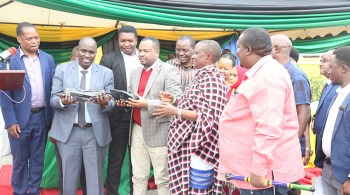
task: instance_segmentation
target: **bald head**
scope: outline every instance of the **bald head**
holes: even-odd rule
[[[96,56],[97,47],[97,43],[96,42],[93,38],[89,37],[84,37],[79,41],[78,50],[78,62],[81,67],[85,69],[88,69],[94,61]]]
[[[276,35],[271,36],[272,47],[272,57],[277,60],[281,65],[285,64],[289,61],[289,57],[292,47],[292,43],[289,38],[286,35],[280,34]]]
[[[201,68],[205,66],[215,64],[219,59],[221,55],[221,50],[220,46],[216,41],[210,40],[203,40],[199,42],[198,42],[195,47],[195,52],[193,56],[194,61],[195,65],[197,68]]]
[[[212,61],[209,63],[213,64],[217,61],[218,61],[221,56],[221,50],[220,46],[216,41],[212,40],[203,40],[199,42],[202,46],[205,51],[212,54],[213,56]]]

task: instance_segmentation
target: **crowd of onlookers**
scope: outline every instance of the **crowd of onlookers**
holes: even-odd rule
[[[327,78],[312,125],[317,139],[316,148],[311,148],[308,127],[311,120],[310,106],[311,92],[309,80],[297,64],[298,54],[289,38],[283,34],[270,36],[267,30],[260,28],[249,28],[243,31],[239,37],[235,55],[228,50],[222,50],[215,40],[202,40],[197,42],[188,34],[177,39],[174,58],[164,62],[159,59],[160,43],[156,37],[144,37],[136,48],[138,40],[136,28],[126,25],[118,30],[118,48],[114,51],[103,55],[99,64],[94,63],[97,51],[96,41],[90,37],[82,37],[78,46],[73,49],[71,61],[56,66],[52,56],[39,49],[40,39],[36,27],[24,21],[18,25],[16,31],[19,48],[10,61],[10,69],[15,70],[25,70],[24,90],[6,91],[0,95],[0,102],[13,156],[12,186],[15,194],[40,194],[39,187],[43,170],[44,154],[47,137],[55,144],[55,151],[58,164],[60,193],[64,195],[76,195],[79,177],[81,182],[84,194],[103,195],[105,186],[108,195],[118,195],[122,166],[125,156],[130,156],[131,168],[131,193],[135,195],[145,195],[152,166],[158,194],[221,194],[229,181],[242,194],[301,194],[298,190],[271,185],[270,180],[297,184],[304,175],[303,165],[307,164],[315,150],[316,156],[315,165],[323,169],[322,180],[324,194],[350,194],[350,105],[350,47],[345,46],[325,53],[320,62],[321,74]],[[66,89],[99,93],[89,100],[78,98]],[[114,90],[121,90],[137,96],[126,100],[112,96]],[[107,180],[104,184],[103,167],[106,155],[108,156]],[[245,182],[226,177],[228,173],[237,176],[250,177]],[[13,103],[22,99],[21,103]]]

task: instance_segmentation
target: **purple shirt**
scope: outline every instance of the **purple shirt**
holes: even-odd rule
[[[26,68],[26,71],[28,75],[30,83],[32,96],[31,99],[31,106],[32,108],[36,108],[45,106],[44,95],[44,87],[41,69],[41,66],[40,61],[38,56],[39,54],[39,49],[37,54],[38,54],[35,58],[31,58],[24,54],[24,53],[20,48],[20,58],[22,58]],[[28,93],[30,89],[26,89]]]

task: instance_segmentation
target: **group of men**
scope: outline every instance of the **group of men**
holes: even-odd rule
[[[40,39],[35,26],[24,21],[17,26],[17,37],[20,47],[9,63],[12,70],[26,70],[23,90],[1,93],[1,107],[8,132],[13,156],[13,173],[11,183],[15,194],[40,194],[39,188],[43,166],[46,138],[48,134],[56,145],[61,173],[61,195],[76,194],[82,165],[85,169],[86,194],[104,194],[103,167],[108,145],[108,163],[106,189],[108,195],[118,194],[122,164],[129,144],[131,158],[133,195],[142,195],[146,194],[148,177],[152,165],[159,194],[222,194],[222,182],[227,181],[226,174],[249,176],[251,182],[231,181],[243,194],[287,194],[288,188],[273,187],[266,183],[266,178],[286,182],[297,182],[304,177],[301,148],[302,136],[310,119],[309,103],[311,98],[310,85],[306,77],[297,66],[288,60],[292,45],[287,36],[279,35],[270,37],[268,32],[261,28],[248,28],[239,36],[237,55],[242,66],[248,69],[241,85],[233,94],[227,94],[229,90],[222,75],[215,65],[221,56],[220,44],[211,40],[203,40],[196,44],[193,38],[187,35],[180,37],[176,44],[176,58],[166,63],[159,60],[160,45],[159,40],[153,37],[146,37],[142,39],[137,50],[137,32],[133,26],[123,26],[118,32],[119,47],[114,52],[103,55],[100,65],[94,63],[97,49],[96,41],[90,37],[82,37],[77,48],[77,58],[56,67],[52,56],[39,49]],[[350,194],[349,118],[350,86],[350,47],[342,47],[323,55],[321,61],[323,69],[329,68],[324,74],[330,79],[322,93],[314,124],[317,137],[316,159],[315,164],[323,168],[324,189],[331,194]],[[68,92],[68,88],[100,91],[92,102],[78,101]],[[111,89],[124,90],[137,95],[136,99],[116,100],[110,95]]]

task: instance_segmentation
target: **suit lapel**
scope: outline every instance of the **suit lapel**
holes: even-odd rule
[[[73,81],[73,85],[75,89],[76,89],[80,88],[79,83],[79,70],[77,60],[73,62],[72,61],[71,66],[72,66],[71,77]]]
[[[95,89],[96,82],[98,78],[98,69],[97,65],[93,63],[91,66],[92,66],[91,69],[90,80],[90,84],[89,89]]]
[[[23,59],[20,58],[20,49],[18,49],[16,55],[16,57],[12,58],[11,57],[11,61],[13,58],[19,66],[20,71],[21,70],[25,70],[26,72],[25,77],[25,81],[28,82],[26,83],[30,85],[29,74],[28,76],[27,72]],[[11,67],[10,68],[11,70]]]
[[[117,63],[114,63],[113,66],[119,68],[122,76],[123,77],[123,81],[126,89],[127,89],[127,81],[126,72],[125,65],[122,53],[120,52],[116,52],[116,55],[114,57],[117,59],[113,61],[116,62],[118,62],[119,66],[118,67]]]
[[[332,137],[335,135],[336,131],[338,131],[339,127],[338,129],[341,120],[343,116],[344,112],[346,109],[349,103],[350,99],[350,92],[346,97],[345,99],[341,105],[339,109],[339,111],[337,115],[336,121],[335,123],[333,132]]]
[[[143,97],[145,97],[148,93],[156,79],[161,69],[162,64],[161,64],[159,60],[157,60],[155,64],[152,66],[154,66],[152,72],[148,81],[144,92]]]
[[[331,84],[327,86],[324,92],[321,96],[319,103],[319,105],[323,105],[322,104],[325,99],[326,96],[327,98],[328,93],[331,91],[334,86],[335,85]]]
[[[43,86],[45,86],[46,78],[45,80],[46,72],[46,67],[45,65],[46,63],[44,58],[42,54],[41,56],[39,52],[39,61],[41,69],[43,84]]]
[[[133,93],[135,94],[139,94],[137,93],[138,91],[139,86],[141,75],[143,70],[144,69],[140,67],[139,69],[138,67],[136,72],[135,70],[135,80],[133,80],[133,86],[135,86]]]

